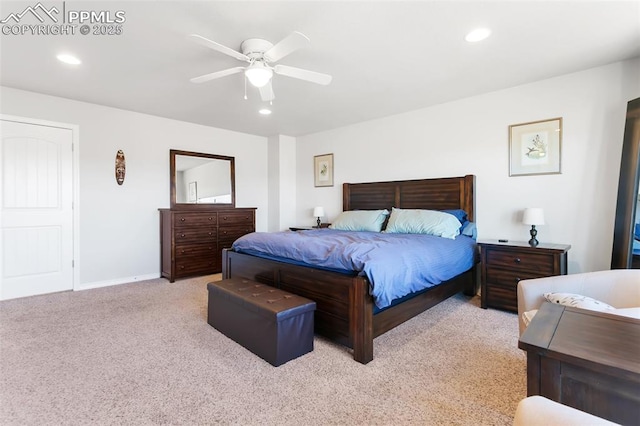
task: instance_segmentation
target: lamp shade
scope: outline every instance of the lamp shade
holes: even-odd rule
[[[544,212],[542,208],[525,208],[523,216],[523,223],[529,225],[545,225]]]
[[[249,81],[252,85],[259,88],[265,86],[269,82],[273,75],[273,71],[261,62],[255,62],[245,70],[245,75]]]
[[[324,217],[325,214],[324,209],[323,207],[315,207],[313,211],[313,216],[316,217]]]

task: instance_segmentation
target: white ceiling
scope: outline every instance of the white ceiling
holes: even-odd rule
[[[351,1],[226,2],[208,1],[64,2],[65,10],[124,11],[126,16],[122,35],[0,35],[0,85],[263,136],[279,134],[299,136],[429,106],[640,56],[640,1],[477,1]],[[271,117],[256,113],[263,104],[256,88],[248,87],[248,100],[243,99],[243,74],[238,74],[201,84],[189,83],[191,77],[246,64],[192,42],[185,37],[193,32],[239,51],[242,40],[257,37],[276,42],[296,29],[311,38],[311,47],[290,54],[278,63],[331,74],[334,79],[328,87],[276,75],[273,84],[276,96]],[[466,32],[479,26],[491,27],[492,37],[473,45],[463,41]],[[0,2],[0,19],[37,3],[33,2]],[[55,56],[62,52],[74,53],[84,62],[77,68],[57,62]],[[63,2],[42,1],[45,6],[63,6]]]

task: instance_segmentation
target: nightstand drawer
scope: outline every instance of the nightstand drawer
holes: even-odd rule
[[[486,266],[486,282],[494,285],[498,285],[515,289],[519,281],[529,279],[537,278],[541,277],[540,273],[537,273],[529,271],[519,271],[515,269],[509,269],[497,268],[490,266]]]
[[[554,259],[553,254],[539,253],[528,253],[515,250],[506,251],[493,249],[488,249],[486,255],[487,265],[498,266],[520,270],[537,271],[538,277],[553,274],[554,270]]]
[[[488,285],[485,288],[486,293],[485,298],[487,304],[493,307],[504,309],[512,311],[517,311],[517,291],[516,287],[510,288],[498,286]]]

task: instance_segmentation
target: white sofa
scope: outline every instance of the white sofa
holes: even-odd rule
[[[521,336],[526,327],[523,321],[523,313],[539,308],[545,300],[542,294],[550,292],[575,293],[593,298],[606,303],[616,308],[629,308],[640,307],[640,269],[619,269],[540,278],[520,281],[517,287],[517,294],[519,325],[519,331]]]
[[[540,396],[531,396],[520,401],[517,407],[514,419],[514,426],[608,426],[617,425],[617,424],[601,418],[565,405],[561,404]]]

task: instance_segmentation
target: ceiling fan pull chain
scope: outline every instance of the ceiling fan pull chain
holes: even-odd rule
[[[246,100],[248,99],[247,94],[247,80],[246,76],[243,76],[244,82],[244,99]]]

